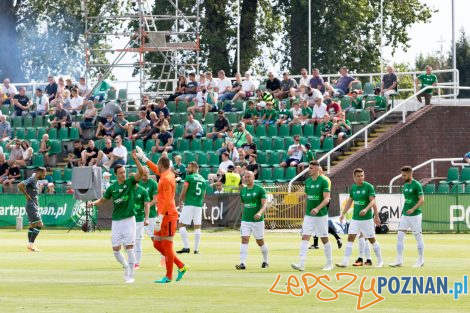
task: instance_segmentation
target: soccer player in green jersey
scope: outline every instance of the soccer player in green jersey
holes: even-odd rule
[[[376,202],[375,197],[375,192],[374,188],[370,183],[366,182],[363,169],[358,168],[353,171],[353,177],[354,183],[351,188],[350,196],[339,218],[341,223],[344,219],[346,214],[354,202],[353,215],[352,220],[349,226],[348,233],[348,241],[346,245],[344,257],[342,263],[336,265],[343,268],[348,266],[349,260],[352,253],[353,244],[356,237],[358,235],[362,232],[365,238],[369,240],[372,245],[377,258],[377,263],[376,267],[383,267],[383,263],[380,246],[375,237],[375,231],[374,222],[378,225],[380,222],[377,209],[372,212]]]
[[[104,204],[107,200],[112,199],[113,205],[111,235],[112,247],[115,258],[124,268],[124,279],[126,283],[134,283],[134,276],[135,254],[134,248],[136,231],[135,206],[134,196],[135,192],[136,184],[141,178],[144,173],[142,166],[136,155],[135,151],[132,151],[132,157],[137,167],[138,171],[135,176],[126,178],[126,167],[117,164],[114,168],[114,172],[118,180],[112,184],[105,192],[103,197],[91,203],[94,207]],[[120,250],[122,245],[124,245],[129,259],[126,261]]]
[[[145,226],[145,233],[151,238],[153,243],[154,233],[154,228],[156,220],[157,215],[156,206],[156,198],[158,187],[157,182],[153,179],[149,177],[149,170],[147,167],[143,167],[144,173],[139,183],[139,185],[143,187],[147,192],[149,196],[150,200],[149,205],[150,206],[149,211],[148,225]]]
[[[417,261],[413,267],[418,268],[424,266],[424,243],[422,235],[422,216],[421,207],[424,202],[424,198],[422,185],[417,181],[413,179],[413,169],[409,166],[405,166],[401,168],[401,175],[404,182],[403,190],[405,201],[397,232],[397,257],[395,262],[390,264],[391,267],[398,267],[403,265],[403,254],[405,233],[410,228],[417,242],[418,256]]]
[[[134,197],[135,201],[135,214],[136,224],[135,247],[135,257],[136,261],[134,266],[135,270],[140,268],[140,263],[142,255],[142,242],[144,234],[144,227],[148,226],[149,222],[150,200],[149,194],[145,188],[138,184],[135,189],[135,193]],[[133,172],[130,176],[135,176]]]
[[[291,268],[301,271],[303,271],[305,267],[305,262],[311,236],[314,234],[321,238],[321,240],[324,245],[324,252],[326,259],[326,266],[322,269],[326,271],[333,269],[332,258],[332,248],[328,238],[328,204],[330,201],[330,185],[327,179],[322,175],[320,175],[320,164],[316,161],[311,161],[309,164],[310,176],[305,182],[305,192],[307,196],[306,214],[305,214],[302,227],[302,239],[300,249],[300,258],[299,263],[295,264],[296,263],[291,264]]]
[[[240,193],[241,199],[243,205],[242,218],[240,230],[241,236],[240,259],[240,263],[235,266],[237,270],[246,270],[246,261],[248,253],[248,245],[251,234],[253,234],[262,252],[263,258],[262,268],[268,268],[268,248],[264,241],[264,230],[265,226],[264,221],[264,214],[267,208],[267,198],[265,189],[257,184],[254,184],[255,176],[253,172],[247,171],[244,176],[244,181],[247,187],[243,187]]]
[[[206,180],[198,173],[199,165],[195,162],[189,162],[187,169],[188,176],[187,174],[180,197],[180,206],[182,206],[182,210],[179,219],[179,230],[183,243],[183,248],[177,252],[178,254],[185,253],[189,253],[190,251],[188,239],[188,234],[186,228],[191,226],[192,221],[194,224],[194,233],[195,237],[194,248],[194,254],[199,254],[199,246],[201,234],[202,214],[202,210],[206,188]]]

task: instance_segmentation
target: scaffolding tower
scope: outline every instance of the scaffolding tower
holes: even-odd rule
[[[195,0],[194,15],[185,15],[178,6],[178,0],[110,0],[101,10],[98,15],[92,17],[89,13],[89,5],[93,0],[82,0],[82,7],[85,23],[85,76],[88,82],[94,81],[90,74],[98,71],[103,73],[103,78],[95,82],[91,92],[98,86],[100,82],[111,74],[113,69],[119,67],[133,68],[138,74],[139,100],[143,95],[158,96],[163,96],[171,93],[179,74],[183,74],[189,71],[199,72],[199,36],[200,16],[199,5],[201,0]],[[153,14],[153,4],[158,1],[164,2],[171,5],[175,15],[159,15]],[[91,43],[104,37],[109,43],[126,42],[122,47],[104,48],[93,48]],[[125,31],[106,32],[98,30],[99,26],[102,21],[112,21],[117,27],[112,28]],[[111,54],[111,59],[109,64],[96,62],[94,56],[99,53]],[[157,21],[173,21],[171,29],[157,29]],[[182,55],[189,52],[193,54],[194,63],[184,63]],[[151,79],[149,75],[150,69],[156,67],[160,69],[158,79]],[[155,53],[161,56],[162,62],[155,63],[149,60],[149,53]],[[129,62],[124,59],[125,55],[131,55],[135,62]],[[112,10],[118,5],[120,9]],[[137,29],[132,32],[132,26]],[[113,12],[120,11],[119,15]]]

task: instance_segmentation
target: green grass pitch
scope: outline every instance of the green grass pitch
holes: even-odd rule
[[[159,260],[148,238],[144,241],[144,252],[141,269],[137,271],[135,284],[125,285],[122,276],[122,270],[112,255],[109,231],[86,233],[76,230],[68,234],[63,230],[45,229],[38,237],[37,246],[44,251],[37,253],[26,252],[26,231],[18,232],[8,229],[0,231],[0,312],[219,312],[341,312],[356,311],[357,297],[341,294],[338,300],[331,302],[322,302],[316,299],[315,294],[319,288],[315,287],[312,294],[301,297],[276,295],[268,292],[279,274],[283,275],[277,289],[286,290],[286,277],[292,273],[300,277],[302,273],[290,270],[290,263],[297,262],[300,237],[298,232],[266,232],[266,241],[270,250],[270,266],[267,271],[260,268],[262,261],[260,252],[253,239],[250,246],[246,271],[237,271],[233,266],[239,262],[239,235],[237,231],[204,232],[201,240],[200,255],[186,254],[180,258],[190,266],[190,270],[181,282],[158,286],[152,281],[162,277],[165,271],[158,265]],[[414,238],[407,234],[405,250],[405,266],[397,269],[387,268],[350,268],[340,271],[357,273],[360,278],[364,276],[449,276],[449,284],[452,288],[454,281],[460,281],[470,273],[470,235],[445,235],[429,234],[424,236],[426,246],[425,255],[425,268],[411,269],[417,255]],[[470,295],[462,295],[459,300],[453,300],[452,295],[391,295],[385,291],[385,300],[363,311],[365,312],[470,312]],[[395,234],[378,236],[386,265],[395,259]],[[323,249],[309,250],[306,272],[322,275],[320,269],[324,264]],[[345,248],[338,250],[333,240],[333,262],[340,262]],[[178,233],[175,239],[175,249],[182,247]],[[357,246],[356,242],[351,260],[357,256]],[[349,288],[357,293],[359,282]],[[331,282],[330,286],[338,288],[343,284]],[[335,273],[341,270],[326,272],[333,278]],[[373,298],[366,295],[364,302]]]

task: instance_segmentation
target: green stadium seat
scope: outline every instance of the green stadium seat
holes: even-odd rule
[[[362,82],[358,81],[357,82],[353,82],[351,88],[351,90],[362,90]]]
[[[236,124],[238,122],[237,118],[237,114],[234,112],[229,112],[225,113],[226,118],[228,119],[231,124]]]
[[[309,141],[311,146],[311,150],[314,151],[321,151],[321,145],[320,138],[316,137],[311,137]]]
[[[323,151],[327,152],[333,149],[334,147],[334,141],[333,137],[328,137],[324,139],[322,149]]]
[[[370,112],[366,110],[358,110],[357,121],[362,124],[366,124],[370,123],[371,119],[370,114]]]
[[[32,127],[33,125],[33,117],[30,115],[26,115],[28,116],[23,117],[23,127],[28,128],[28,127]]]
[[[186,113],[187,111],[187,107],[185,102],[183,101],[179,101],[177,107],[177,112],[182,113]]]
[[[166,104],[167,107],[170,112],[176,112],[176,103],[173,101],[168,101]]]
[[[273,124],[268,126],[267,136],[270,137],[276,137],[278,132],[278,126]]]
[[[302,126],[299,124],[294,124],[296,125],[292,125],[291,129],[291,133],[290,134],[292,137],[296,135],[300,135],[301,136],[303,135],[302,130]]]
[[[466,167],[468,166],[462,168],[460,179],[460,182],[466,184],[470,184],[470,167]]]
[[[122,140],[123,147],[124,145],[129,153],[131,151],[133,150],[133,144],[131,140],[123,139],[125,140]]]
[[[272,182],[272,169],[270,168],[262,168],[260,177],[259,181],[260,180],[264,182]]]
[[[314,124],[305,124],[303,127],[303,136],[307,137],[313,137],[315,133],[314,128]]]
[[[269,165],[274,166],[280,165],[281,161],[279,157],[279,152],[275,150],[276,151],[268,151],[268,157]]]
[[[10,114],[9,106],[5,105],[2,105],[1,108],[2,115],[9,116]]]
[[[303,145],[307,144],[309,142],[309,138],[304,136],[300,137],[300,144]]]
[[[255,135],[255,132],[254,125],[248,124],[245,127],[245,128],[251,135]]]
[[[219,155],[218,155],[215,153],[209,153],[209,165],[213,167],[218,167],[220,163],[219,159]]]
[[[196,157],[196,161],[199,166],[207,166],[208,164],[207,152],[205,151],[198,151],[195,153]]]
[[[257,163],[264,167],[269,167],[269,166],[266,153],[265,151],[257,150]]]
[[[286,150],[282,150],[280,151],[279,152],[279,157],[281,161],[281,162],[286,160],[288,157],[287,152]]]
[[[368,82],[364,84],[364,90],[363,94],[366,95],[372,95],[374,94],[374,90],[375,86],[372,83]]]
[[[48,132],[49,138],[50,140],[55,139],[57,139],[57,135],[58,131],[57,128],[50,128]],[[40,138],[38,137],[38,139],[42,139]]]
[[[183,152],[182,161],[185,164],[189,164],[187,163],[192,162],[196,161],[196,156],[194,152],[192,151],[185,151]]]
[[[210,173],[210,168],[206,167],[201,167],[203,168],[200,168],[199,172],[202,177],[207,180],[208,176]]]
[[[222,148],[223,143],[224,145],[225,139],[223,138],[217,138],[214,142],[214,150],[218,150],[218,149]]]
[[[58,130],[58,135],[57,139],[62,140],[67,140],[69,139],[69,135],[68,132],[69,134],[68,128],[64,127],[63,127]]]
[[[201,112],[195,112],[194,116],[193,116],[195,120],[199,121],[201,122],[203,118],[203,113]]]
[[[344,96],[340,101],[340,105],[343,110],[349,107],[349,106],[351,102],[351,98],[348,96]]]
[[[14,130],[14,137],[18,139],[25,139],[26,135],[25,133],[25,129],[21,127],[16,127]]]
[[[54,169],[52,174],[52,178],[53,182],[57,184],[61,184],[65,182],[64,181],[62,175],[63,174],[61,169]]]
[[[255,130],[255,133],[257,137],[265,137],[267,136],[266,127],[263,125],[258,125]]]
[[[357,123],[357,117],[356,117],[357,115],[355,110],[349,110],[346,114],[346,119],[350,121],[353,124]]]
[[[156,144],[154,139],[150,139],[145,142],[145,149],[144,149],[147,153],[151,152],[152,146],[153,148]]]
[[[447,179],[444,181],[440,181],[440,183],[454,184],[459,183],[459,168],[457,167],[450,167],[448,170],[447,175]]]
[[[284,182],[286,181],[284,177],[285,173],[285,169],[282,167],[275,167],[273,170],[273,175],[272,180],[275,182]]]
[[[118,94],[118,99],[122,104],[122,102],[126,102],[127,100],[127,89],[119,89]]]
[[[44,167],[45,165],[44,159],[44,155],[39,153],[36,153],[32,155],[31,165],[29,166],[26,167],[32,169],[39,167]]]
[[[216,115],[214,113],[210,112],[208,112],[205,118],[205,124],[214,124],[216,117]]]
[[[286,124],[281,124],[279,127],[278,132],[278,136],[282,138],[288,137],[289,135],[289,126]]]
[[[183,138],[179,138],[178,140],[177,138],[177,150],[181,151],[185,151],[189,150],[190,146],[190,143],[188,139]]]
[[[270,137],[263,137],[265,138],[261,138],[260,143],[261,143],[258,149],[265,150],[263,151],[271,150],[272,148],[272,141]]]
[[[468,184],[466,184],[464,188],[464,193],[470,193],[470,185]]]
[[[449,193],[449,186],[448,184],[444,182],[440,182],[438,186],[436,194],[437,193],[443,193],[445,194]]]
[[[297,174],[296,169],[297,171],[296,167],[287,167],[286,170],[285,178],[289,181],[294,178]]]
[[[76,140],[80,139],[80,136],[78,128],[72,127],[71,129],[70,127],[69,136],[69,140]]]
[[[30,140],[37,139],[36,134],[36,128],[32,127],[28,127],[26,130],[26,134],[25,138],[26,140]],[[33,150],[36,151],[38,150]]]
[[[160,157],[160,153],[156,153],[152,155],[151,159],[153,163],[157,164],[158,161]]]
[[[60,141],[56,139],[51,139],[51,150],[49,152],[50,155],[59,154],[63,153],[62,152],[62,146]]]
[[[176,113],[172,113],[170,116],[170,124],[173,125],[180,124],[180,114]]]
[[[243,106],[244,101],[242,100],[237,100],[233,105],[237,110],[238,111],[243,111],[244,109],[244,104]]]
[[[463,185],[459,183],[454,183],[456,184],[452,184],[451,187],[450,193],[462,193],[463,191]]]
[[[196,139],[191,140],[191,150],[194,151],[201,151],[202,149],[202,145],[201,140],[200,138],[196,138]]]
[[[284,138],[278,137],[273,137],[272,140],[272,149],[275,150],[284,150]]]
[[[436,187],[434,183],[429,183],[424,186],[423,187],[423,192],[426,194],[431,194],[435,193],[436,189]]]
[[[41,140],[43,135],[47,133],[47,128],[45,127],[38,127],[37,130],[37,137],[35,137],[39,140]]]
[[[13,118],[11,123],[11,127],[14,128],[22,127],[22,117],[17,116]]]
[[[37,153],[39,151],[40,147],[40,142],[36,139],[32,139],[30,140],[29,141],[31,146],[34,152]]]
[[[294,141],[293,136],[289,136],[285,138],[285,144],[284,146],[286,150],[292,145],[294,144]]]
[[[184,133],[184,126],[182,125],[175,125],[173,129],[173,136],[174,138],[178,138],[183,137]]]
[[[117,93],[115,89],[108,89],[106,95],[106,99],[109,100],[116,100]]]
[[[36,127],[42,127],[44,124],[44,119],[43,117],[38,115],[38,116],[35,117],[33,122],[33,126]]]
[[[181,113],[180,116],[180,125],[181,123],[184,127],[185,125],[188,120],[188,114],[186,113]]]
[[[137,139],[136,138],[134,145],[135,147],[139,147],[144,150],[144,144],[143,139],[139,139],[141,138]]]
[[[204,138],[202,141],[202,145],[203,151],[208,152],[213,150],[213,139],[209,138]]]

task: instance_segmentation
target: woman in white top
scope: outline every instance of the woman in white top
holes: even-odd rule
[[[31,161],[33,153],[33,149],[32,148],[27,141],[22,141],[21,144],[22,153],[23,153],[22,159],[16,160],[15,160],[13,164],[15,167],[15,165],[19,167],[20,168],[24,168],[29,165],[31,165]]]
[[[230,141],[227,143],[226,152],[229,153],[229,160],[230,160],[235,163],[236,162],[237,162],[239,158],[239,154],[237,149],[232,141]]]
[[[236,94],[232,100],[233,101],[235,101],[240,98],[245,99],[243,98],[248,98],[254,96],[255,88],[254,82],[251,78],[251,74],[249,72],[245,72],[245,79],[242,83],[241,90]]]

